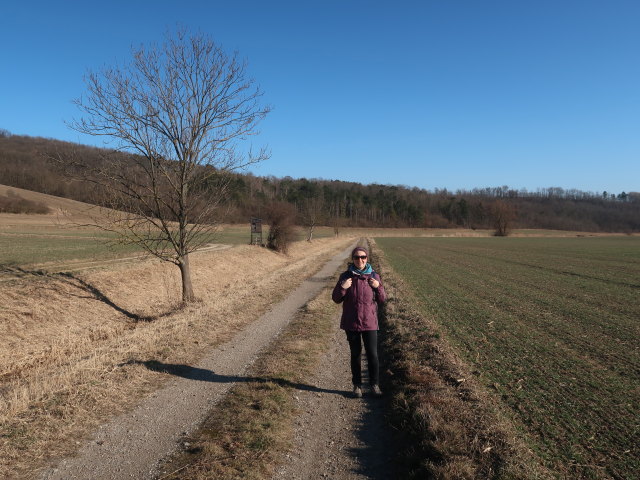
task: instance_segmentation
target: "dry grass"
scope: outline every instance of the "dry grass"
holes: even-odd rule
[[[193,282],[200,301],[184,309],[177,309],[179,290],[179,273],[176,268],[152,260],[110,270],[87,273],[81,276],[37,274],[4,284],[0,292],[0,465],[0,478],[29,478],[52,457],[71,454],[79,441],[97,425],[112,415],[132,407],[141,396],[159,386],[165,376],[149,370],[139,363],[149,360],[177,363],[191,363],[212,345],[218,344],[263,312],[288,289],[316,270],[328,257],[353,240],[343,238],[293,244],[288,257],[258,247],[240,246],[229,250],[196,254],[192,258]]]
[[[393,393],[391,418],[394,425],[404,436],[405,471],[401,476],[408,478],[431,478],[443,480],[486,479],[534,479],[553,478],[552,474],[542,467],[532,451],[521,442],[506,413],[498,409],[496,399],[486,392],[475,378],[475,374],[456,355],[436,323],[422,314],[416,307],[417,302],[400,276],[390,268],[382,251],[370,243],[380,263],[379,270],[384,277],[388,298],[384,313],[383,327],[386,331],[383,347],[391,373],[387,389]]]

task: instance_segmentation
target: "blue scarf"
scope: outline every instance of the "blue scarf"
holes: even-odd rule
[[[356,268],[354,264],[350,263],[349,266],[349,271],[358,275],[369,275],[373,273],[373,269],[369,263],[366,263],[364,269],[360,270]]]

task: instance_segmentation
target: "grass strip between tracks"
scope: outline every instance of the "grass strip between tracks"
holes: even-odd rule
[[[216,478],[221,479],[241,478],[248,479],[270,478],[283,454],[291,445],[294,420],[298,413],[296,395],[297,390],[314,388],[306,382],[313,374],[322,355],[328,349],[332,322],[336,320],[337,307],[330,299],[330,287],[326,287],[317,297],[306,304],[283,332],[257,360],[246,374],[246,381],[235,385],[221,402],[212,411],[201,427],[182,443],[182,450],[176,454],[161,468],[163,480]]]

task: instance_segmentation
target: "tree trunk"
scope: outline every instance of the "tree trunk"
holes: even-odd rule
[[[184,255],[179,261],[178,265],[180,269],[182,282],[182,297],[183,303],[187,303],[191,302],[195,299],[191,279],[190,268],[188,255]]]

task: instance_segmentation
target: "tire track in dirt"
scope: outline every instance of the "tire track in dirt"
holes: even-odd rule
[[[136,409],[115,418],[96,432],[91,440],[82,447],[76,457],[63,460],[56,466],[45,470],[40,478],[48,480],[65,479],[90,479],[94,480],[124,478],[148,479],[156,477],[158,464],[162,459],[174,451],[181,439],[195,430],[209,412],[235,382],[244,380],[243,374],[258,356],[261,350],[270,343],[294,316],[297,310],[318,294],[341,265],[354,245],[334,256],[320,271],[305,281],[282,301],[228,342],[215,349],[194,368],[184,369],[190,372],[186,377],[173,380],[171,384],[147,397]],[[164,366],[176,370],[176,365]]]

